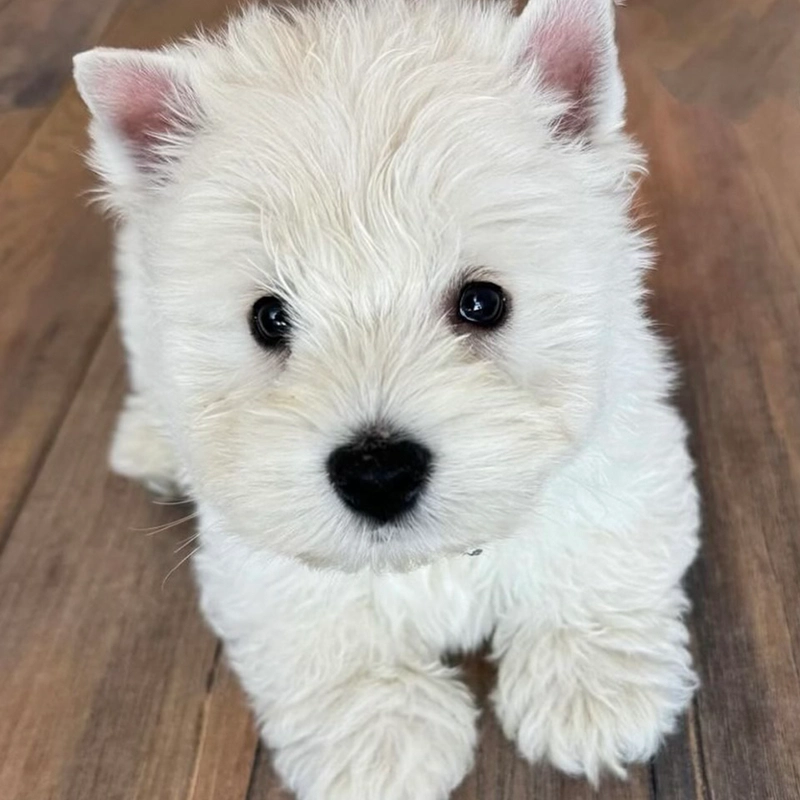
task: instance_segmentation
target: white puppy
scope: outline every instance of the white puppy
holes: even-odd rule
[[[698,504],[683,424],[669,402],[671,367],[644,314],[642,277],[651,262],[646,241],[632,228],[630,207],[641,155],[623,131],[624,91],[616,60],[611,0],[534,0],[518,19],[504,6],[442,0],[371,0],[362,4],[339,2],[288,14],[253,8],[216,37],[200,37],[158,52],[97,49],[76,57],[76,81],[92,115],[93,161],[119,223],[119,300],[132,386],[111,453],[115,470],[161,488],[188,487],[199,508],[201,548],[195,560],[203,607],[249,695],[280,775],[302,800],[433,800],[447,797],[472,765],[477,711],[471,695],[441,654],[475,648],[488,639],[500,667],[494,709],[523,756],[590,778],[651,756],[696,687],[682,617],[687,605],[680,582],[697,549]]]

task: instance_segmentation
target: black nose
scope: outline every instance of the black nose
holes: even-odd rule
[[[418,498],[430,474],[431,454],[427,448],[410,439],[369,433],[334,450],[329,457],[327,465],[329,479],[340,497],[352,510],[381,523],[385,523],[411,510]]]

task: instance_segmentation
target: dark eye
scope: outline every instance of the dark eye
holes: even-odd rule
[[[251,326],[254,337],[263,345],[269,347],[276,347],[285,345],[288,339],[290,330],[290,321],[283,302],[280,298],[273,296],[267,296],[259,299],[253,304],[251,319]]]
[[[464,285],[459,298],[458,313],[461,320],[479,326],[488,328],[497,326],[503,321],[506,311],[506,300],[503,290],[497,285],[487,282],[474,282]]]

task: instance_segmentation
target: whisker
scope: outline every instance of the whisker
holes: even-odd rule
[[[185,548],[197,539],[200,533],[198,532],[189,537],[176,548],[173,552],[176,554]]]
[[[198,511],[193,511],[192,513],[177,520],[172,521],[159,526],[147,528],[130,528],[133,532],[143,533],[147,536],[152,536],[178,526],[192,520],[198,516]]]
[[[162,582],[161,589],[163,591],[165,587],[167,581],[171,576],[174,573],[187,561],[195,554],[200,550],[199,545],[182,558],[167,574]]]
[[[154,505],[162,507],[171,507],[188,504],[193,502],[193,498],[186,496],[184,498],[180,499],[153,498],[151,501]]]

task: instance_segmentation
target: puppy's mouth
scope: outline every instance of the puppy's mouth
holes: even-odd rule
[[[368,519],[359,519],[365,537],[375,546],[382,546],[415,538],[420,527],[419,515],[410,510],[394,520],[385,522]]]
[[[341,552],[304,551],[295,553],[291,556],[306,566],[319,571],[331,571],[351,574],[367,570],[379,574],[405,574],[447,559],[458,558],[471,559],[482,554],[485,547],[471,543],[448,542],[427,525],[414,525],[414,514],[401,523],[376,524],[364,521],[352,530],[353,549],[347,547]]]
[[[420,524],[419,516],[412,511],[396,523],[384,524],[373,522],[366,522],[367,535],[375,546],[381,546],[391,542],[402,541],[406,537],[415,535],[415,523]],[[471,546],[464,550],[462,554],[473,557],[482,554],[483,547]],[[453,553],[442,553],[442,557],[444,557]]]

